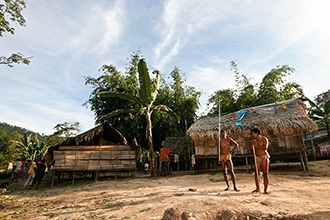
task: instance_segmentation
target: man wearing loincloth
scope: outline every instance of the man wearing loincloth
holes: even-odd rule
[[[231,158],[233,153],[236,149],[239,146],[237,142],[231,138],[227,136],[227,131],[225,130],[221,130],[220,147],[220,155],[219,162],[221,165],[223,171],[224,177],[224,179],[228,187],[224,190],[229,190],[230,188],[228,178],[228,171],[230,173],[234,188],[235,191],[239,191],[236,186],[236,177],[234,171],[233,163]],[[231,146],[234,146],[232,150]]]
[[[255,150],[256,162],[256,169],[255,178],[256,188],[253,192],[259,192],[259,183],[258,179],[260,175],[261,170],[263,174],[264,186],[264,194],[268,194],[267,190],[269,182],[269,172],[270,156],[268,152],[268,147],[269,143],[267,138],[263,136],[260,135],[260,130],[259,128],[255,128],[251,130],[251,135],[253,138],[251,146],[252,149],[254,145]]]

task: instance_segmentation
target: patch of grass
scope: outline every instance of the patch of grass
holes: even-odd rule
[[[118,203],[111,203],[105,204],[105,208],[113,210],[117,210],[123,207],[124,203],[120,202],[116,202]]]
[[[147,212],[152,210],[152,207],[148,207],[143,209],[139,212]]]
[[[101,220],[106,219],[106,216],[101,216],[96,213],[92,213],[89,215],[89,219],[96,219]]]

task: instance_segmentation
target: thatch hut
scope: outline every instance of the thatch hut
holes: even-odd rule
[[[250,129],[257,127],[261,130],[261,134],[268,137],[270,143],[269,150],[272,160],[276,159],[281,160],[285,158],[294,156],[299,158],[302,164],[304,170],[308,170],[304,139],[304,134],[315,132],[318,128],[316,123],[308,117],[305,111],[306,107],[302,99],[299,98],[250,108],[231,113],[221,116],[207,116],[199,118],[187,131],[188,135],[193,139],[196,159],[214,159],[218,157],[218,150],[219,128],[227,130],[229,136],[236,140],[239,143],[240,147],[234,155],[234,158],[245,157],[246,161],[249,157],[253,157],[250,149],[251,139]]]
[[[136,171],[137,148],[136,144],[133,146],[129,145],[127,141],[119,131],[109,124],[103,124],[78,135],[70,138],[48,149],[46,157],[56,162],[53,169],[57,174],[66,173],[71,173],[71,175],[79,173],[91,173],[97,179],[100,173],[118,172],[125,171],[125,172],[132,171]]]
[[[173,170],[180,171],[178,170],[186,169],[184,170],[189,170],[191,165],[191,157],[193,153],[193,142],[189,135],[184,137],[166,137],[162,144],[162,147],[169,148],[170,148],[170,152],[169,157],[170,155],[170,160]]]

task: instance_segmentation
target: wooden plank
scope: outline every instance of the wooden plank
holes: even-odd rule
[[[82,151],[89,150],[102,150],[106,149],[117,150],[130,150],[131,147],[128,145],[99,145],[101,146],[96,145],[93,145],[89,146],[61,146],[60,145],[59,150],[63,151],[70,150],[78,150]]]

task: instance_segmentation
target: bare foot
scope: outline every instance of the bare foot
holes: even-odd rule
[[[239,192],[241,191],[239,190],[238,190],[235,186],[234,191]]]
[[[264,194],[270,194],[270,192],[264,191]]]
[[[256,189],[251,192],[253,193],[258,193],[259,191],[259,189]]]
[[[230,188],[231,187],[226,187],[228,188],[224,189],[224,191],[228,191]]]

